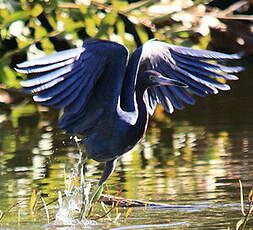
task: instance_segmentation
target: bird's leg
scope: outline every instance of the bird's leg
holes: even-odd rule
[[[105,164],[105,167],[101,177],[97,185],[97,186],[92,195],[91,198],[90,202],[92,202],[94,200],[98,200],[100,197],[103,191],[103,185],[109,176],[111,175],[115,168],[117,161],[117,159],[115,159],[111,161],[107,161]]]
[[[98,186],[100,186],[104,184],[107,179],[113,172],[116,166],[117,161],[117,157],[116,159],[109,161],[108,160],[105,164],[105,167],[101,177],[98,183]]]
[[[113,172],[116,166],[117,160],[117,158],[111,161],[107,161],[105,164],[105,167],[101,177],[93,194],[92,193],[91,202],[94,200],[98,200],[100,197],[103,191],[103,185],[107,179]]]

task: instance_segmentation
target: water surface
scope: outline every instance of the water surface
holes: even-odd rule
[[[246,60],[242,63],[248,70],[240,74],[240,80],[231,84],[233,90],[216,95],[211,95],[204,99],[198,99],[195,106],[187,106],[185,110],[176,112],[172,115],[166,115],[160,108],[150,123],[146,137],[136,148],[122,157],[114,173],[108,180],[105,193],[113,195],[118,195],[125,198],[156,202],[169,205],[163,208],[147,208],[143,207],[133,208],[129,216],[125,218],[126,209],[119,209],[121,216],[115,222],[114,219],[117,214],[113,211],[111,220],[105,218],[100,220],[95,224],[89,225],[89,229],[113,229],[117,230],[130,229],[222,229],[233,228],[241,216],[239,187],[238,180],[242,180],[245,196],[251,188],[253,183],[253,105],[253,85],[252,70],[249,64],[251,60]],[[63,134],[56,126],[57,111],[46,109],[33,104],[26,103],[21,105],[15,105],[10,112],[0,111],[0,210],[4,212],[8,211],[0,224],[0,229],[51,229],[52,225],[46,225],[47,221],[44,209],[33,215],[29,213],[29,200],[33,190],[40,191],[47,203],[57,198],[58,191],[65,191],[65,175],[69,175],[78,158],[78,148],[68,135]],[[104,166],[94,161],[89,161],[85,168],[85,177],[91,180],[99,179]],[[57,202],[49,206],[50,216],[54,216],[57,210]],[[60,227],[56,229],[72,229]]]

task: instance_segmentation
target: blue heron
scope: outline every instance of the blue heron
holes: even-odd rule
[[[166,112],[172,113],[174,109],[182,110],[185,104],[194,104],[193,94],[203,97],[209,94],[216,94],[220,90],[230,90],[225,80],[237,80],[236,76],[231,74],[243,70],[238,66],[225,66],[217,63],[217,61],[226,61],[240,58],[241,54],[225,54],[212,51],[200,50],[168,44],[154,39],[148,41],[134,51],[129,58],[127,47],[114,42],[96,39],[85,40],[82,47],[67,50],[18,64],[16,70],[32,76],[29,79],[21,82],[25,92],[33,94],[33,100],[44,105],[64,109],[64,113],[59,120],[59,127],[69,133],[81,134],[85,137],[80,142],[86,148],[89,158],[106,164],[98,185],[102,185],[114,170],[117,159],[123,154],[132,149],[141,139],[146,131],[149,118],[154,112],[157,104],[162,104]]]

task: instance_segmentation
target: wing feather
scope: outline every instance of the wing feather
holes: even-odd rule
[[[43,104],[47,105],[45,102],[49,101],[53,105],[57,103],[64,98],[68,96],[84,82],[86,78],[82,78],[82,77],[84,73],[84,69],[79,68],[77,72],[76,68],[75,71],[73,70],[75,73],[73,77],[66,77],[72,74],[69,73],[65,75],[65,80],[61,82],[53,87],[45,91],[41,91],[33,97],[36,102],[44,102]],[[30,93],[34,91],[34,89],[31,91],[30,89]]]
[[[83,135],[85,130],[89,128],[91,123],[95,124],[102,115],[104,110],[103,106],[107,105],[107,111],[111,108],[116,107],[113,94],[120,96],[121,86],[124,76],[128,54],[127,48],[117,43],[95,39],[91,39],[84,42],[84,46],[80,48],[76,48],[63,51],[37,59],[21,63],[17,65],[16,70],[19,72],[28,74],[29,78],[21,83],[24,88],[25,92],[32,94],[35,101],[47,106],[51,106],[57,108],[64,108],[64,113],[60,121],[59,125],[69,132],[74,131]],[[107,87],[108,84],[103,86],[104,82],[110,82],[110,87]],[[88,105],[92,100],[92,105]]]
[[[162,93],[161,87],[157,87],[156,86],[155,91],[159,99],[160,104],[162,104],[166,112],[171,113],[175,110],[174,109],[172,104],[168,97],[164,96],[163,91]]]
[[[243,54],[238,53],[232,54],[226,54],[218,52],[205,50],[200,50],[184,47],[180,46],[170,45],[170,51],[173,53],[175,53],[182,56],[182,57],[186,57],[194,60],[197,59],[197,60],[201,59],[202,60],[206,59],[211,60],[227,60],[240,59],[242,55]]]
[[[173,70],[173,72],[169,66],[167,65],[161,65],[158,72],[162,73],[163,75],[168,77],[169,78],[173,78],[177,80],[179,80],[187,85],[189,90],[193,93],[197,95],[202,97],[206,96],[206,94],[211,93],[215,94],[219,91],[212,86],[207,83],[208,82],[201,81],[201,79],[197,79],[197,81],[194,80],[196,79],[193,75],[186,71],[181,70],[180,68],[176,67],[174,68],[178,71]]]
[[[160,87],[159,87],[163,95],[170,100],[172,104],[175,109],[182,110],[184,107],[181,100],[179,100],[181,99],[175,96],[177,95],[174,95],[170,88],[162,86]]]
[[[237,73],[243,70],[243,67],[237,66],[227,66],[206,62],[199,60],[193,60],[186,58],[188,57],[183,58],[178,55],[174,54],[172,54],[172,57],[176,60],[182,64],[186,64],[188,66],[195,67],[198,69],[206,70],[211,72],[214,73],[216,73],[213,71],[221,71],[227,73]],[[235,77],[232,79],[227,79],[230,80],[235,80],[239,79],[237,77],[233,75]],[[231,75],[229,75],[224,75],[224,77],[227,77]]]
[[[151,88],[147,89],[144,93],[144,100],[147,107],[147,110],[150,115],[152,115],[154,112],[157,102],[157,97]]]
[[[194,103],[195,105],[195,100],[190,96],[188,91],[182,88],[177,87],[173,86],[169,87],[169,88],[175,96],[183,101],[184,103],[193,105]],[[168,88],[167,86],[166,88]]]
[[[27,74],[35,73],[39,73],[48,71],[56,69],[73,63],[76,60],[73,58],[69,59],[68,59],[64,61],[59,62],[49,65],[40,65],[32,67],[22,68],[19,69],[19,72]]]
[[[151,87],[146,96],[158,103],[162,104],[167,112],[171,113],[174,109],[183,109],[183,103],[190,104],[194,104],[195,102],[191,95],[194,94],[198,96],[203,97],[209,94],[217,94],[219,90],[229,90],[230,86],[224,81],[229,80],[237,80],[238,77],[230,73],[237,73],[243,70],[243,68],[239,66],[226,66],[219,64],[213,63],[213,61],[224,61],[237,59],[241,58],[242,54],[226,54],[213,51],[204,50],[200,50],[168,44],[157,40],[150,40],[141,47],[142,51],[141,59],[138,76],[140,76],[141,72],[148,70],[154,70],[169,78],[181,81],[189,87],[187,88],[180,88],[173,86],[169,86]]]
[[[29,87],[39,86],[43,84],[47,83],[56,79],[63,76],[63,74],[66,79],[68,76],[72,76],[72,75],[73,72],[70,71],[74,70],[76,71],[75,67],[74,69],[74,64],[70,64],[72,65],[65,66],[61,68],[57,69],[44,74],[39,77],[24,81],[21,81],[20,85],[26,88]],[[37,87],[36,87],[31,90],[30,93],[35,93],[40,91],[42,90],[38,89],[36,90]],[[22,68],[21,71],[17,70],[20,72],[22,72]],[[80,66],[79,68],[81,68]]]
[[[209,70],[206,68],[202,68],[202,67],[201,63],[196,63],[194,64],[199,64],[199,67],[183,63],[179,61],[178,60],[177,64],[179,67],[187,71],[189,71],[193,73],[199,73],[206,76],[210,76],[212,77],[219,78],[227,80],[236,80],[239,78],[234,75],[222,73]]]
[[[83,54],[85,50],[85,47],[81,47],[79,48],[75,48],[59,52],[36,59],[32,60],[26,61],[22,63],[17,64],[17,68],[18,72],[22,69],[24,69],[43,65],[47,66],[54,63],[61,62],[65,60],[73,58],[78,59],[79,55]]]

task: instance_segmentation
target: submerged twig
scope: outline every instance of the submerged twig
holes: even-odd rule
[[[109,214],[111,213],[107,211],[109,211],[106,207],[106,205],[102,202],[101,201],[101,205],[104,211],[107,215],[106,215],[109,220],[111,221],[111,216]]]
[[[108,205],[110,205],[114,203],[117,203],[117,206],[122,207],[170,207],[170,205],[162,203],[158,203],[154,202],[146,201],[132,199],[128,199],[116,196],[107,195],[103,194],[101,194],[101,196],[99,200],[97,201],[103,202]]]
[[[98,220],[105,217],[114,209],[115,209],[115,206],[114,206],[110,208],[106,213],[101,216],[94,218],[89,218],[92,220]]]

